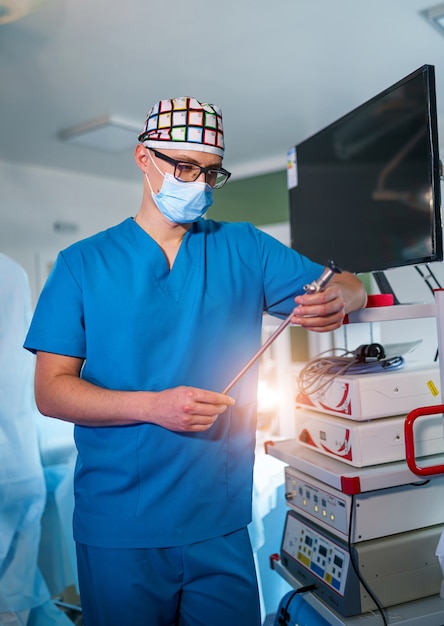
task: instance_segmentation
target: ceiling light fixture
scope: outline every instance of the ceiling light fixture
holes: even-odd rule
[[[79,230],[79,226],[76,222],[64,221],[57,221],[53,223],[53,229],[56,233],[63,234],[71,234],[75,233]]]
[[[141,129],[134,124],[123,119],[112,116],[105,116],[64,130],[59,133],[60,139],[69,143],[90,147],[106,151],[121,151],[136,147]]]
[[[47,1],[45,0],[0,0],[0,25],[15,21],[21,19],[37,9]]]
[[[427,21],[443,35],[444,35],[444,4],[441,4],[434,7],[421,11],[422,15],[427,19]]]

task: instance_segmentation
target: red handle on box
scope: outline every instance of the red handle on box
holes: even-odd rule
[[[415,474],[421,476],[429,476],[444,473],[444,465],[439,465],[423,467],[417,465],[415,456],[414,433],[414,423],[419,417],[429,415],[444,413],[444,405],[439,405],[422,407],[411,411],[406,417],[404,425],[404,430],[406,457],[407,464],[410,470]]]

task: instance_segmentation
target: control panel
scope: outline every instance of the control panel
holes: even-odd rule
[[[314,519],[324,527],[330,528],[338,532],[346,538],[348,537],[349,519],[349,498],[340,492],[325,485],[322,483],[300,473],[290,467],[285,467],[285,495],[288,505],[298,510],[303,514],[308,515]]]
[[[285,469],[285,497],[289,507],[346,542],[356,543],[444,523],[444,509],[442,505],[442,495],[444,488],[444,476],[437,476],[430,480],[420,479],[413,483],[372,491],[351,496],[288,465]]]
[[[442,524],[356,543],[349,543],[291,509],[287,514],[281,548],[281,563],[303,585],[315,585],[313,593],[342,615],[347,617],[376,609],[375,597],[383,608],[438,594],[441,583],[441,570],[435,555],[437,543],[442,531]]]
[[[349,553],[345,546],[331,539],[325,534],[304,522],[302,518],[288,515],[282,545],[282,551],[289,556],[295,562],[299,563],[305,568],[342,596],[344,595],[346,581],[350,560]]]

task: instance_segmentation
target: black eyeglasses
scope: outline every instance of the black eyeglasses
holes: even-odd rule
[[[205,174],[205,182],[215,189],[219,189],[227,182],[231,175],[231,173],[222,168],[206,168],[193,163],[176,160],[154,149],[148,148],[154,153],[156,157],[174,166],[174,177],[181,182],[193,182],[197,180],[201,174]]]

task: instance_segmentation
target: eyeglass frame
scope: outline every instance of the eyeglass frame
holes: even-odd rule
[[[194,182],[203,174],[205,174],[205,181],[211,172],[224,175],[227,177],[220,186],[212,186],[213,189],[219,189],[224,186],[231,176],[231,172],[223,168],[203,167],[196,163],[178,160],[168,156],[160,152],[153,148],[147,148],[153,152],[156,157],[174,166],[174,177],[179,181],[185,183],[190,182]],[[193,181],[186,181],[176,176],[176,167],[181,164],[188,166],[192,166],[200,169],[199,173]]]

